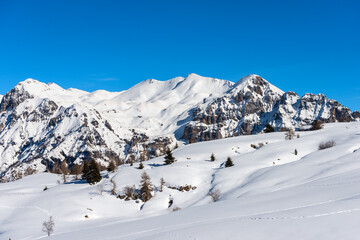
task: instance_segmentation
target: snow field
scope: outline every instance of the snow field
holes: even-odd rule
[[[299,132],[300,138],[285,140],[284,133],[272,133],[237,137],[193,144],[180,147],[172,152],[178,162],[164,166],[162,156],[143,163],[145,168],[141,170],[137,169],[138,163],[133,166],[121,165],[115,173],[102,172],[104,177],[99,184],[91,186],[81,181],[74,181],[58,184],[57,180],[61,180],[61,176],[47,173],[29,176],[14,182],[0,184],[0,237],[6,239],[41,239],[47,237],[41,230],[41,223],[51,215],[55,221],[55,231],[49,239],[293,239],[357,239],[360,232],[357,227],[360,217],[360,122],[326,124],[325,129],[317,131]],[[166,182],[163,192],[155,191],[152,199],[146,203],[121,200],[110,194],[112,186],[110,179],[116,182],[119,194],[126,185],[139,186],[140,176],[144,170],[148,173],[153,184],[158,188],[161,176]],[[208,192],[215,187],[221,191],[221,196],[218,202],[212,204]],[[330,140],[337,142],[334,147],[318,151],[319,143]],[[187,185],[196,186],[196,189],[183,192],[169,188]],[[229,155],[233,159],[234,167],[224,168],[224,163]],[[250,144],[264,143],[263,147],[255,150]],[[217,157],[214,163],[210,161],[211,152]],[[100,196],[98,185],[103,185],[103,192]],[[169,208],[169,199],[173,199],[173,205]],[[178,207],[182,209],[173,213],[174,207]],[[299,154],[294,154],[296,148]],[[44,186],[49,190],[43,191]]]

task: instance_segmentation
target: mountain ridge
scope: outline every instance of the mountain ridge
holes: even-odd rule
[[[162,155],[167,148],[173,149],[176,145],[249,134],[261,133],[268,123],[278,130],[290,128],[303,129],[315,120],[326,122],[353,121],[359,118],[358,112],[354,112],[322,94],[306,94],[300,98],[295,92],[284,92],[256,74],[247,75],[235,83],[230,81],[202,76],[193,73],[185,77],[178,77],[165,81],[150,79],[141,82],[127,90],[119,92],[110,92],[103,90],[88,92],[76,89],[64,89],[54,83],[46,84],[33,79],[28,79],[18,84],[2,97],[0,105],[0,176],[3,181],[13,180],[24,174],[29,167],[39,172],[46,169],[51,171],[64,160],[69,168],[84,161],[97,160],[105,167],[109,161],[114,161],[118,164],[145,160]]]

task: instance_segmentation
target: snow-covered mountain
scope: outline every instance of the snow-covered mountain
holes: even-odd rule
[[[186,78],[179,77],[166,81],[146,80],[125,91],[120,92],[96,91],[91,93],[75,89],[64,89],[53,83],[47,84],[31,79],[21,82],[2,97],[0,105],[0,175],[3,181],[12,180],[34,172],[41,172],[65,161],[70,169],[75,164],[80,164],[83,160],[96,159],[105,167],[111,159],[120,164],[131,161],[146,160],[163,154],[166,148],[173,149],[178,144],[209,140],[262,132],[267,123],[279,130],[294,127],[299,130],[317,120],[325,122],[352,121],[360,117],[358,112],[353,113],[347,108],[321,94],[305,94],[302,98],[293,92],[285,93],[257,75],[250,75],[243,78],[236,83],[220,79],[204,77],[190,73]]]

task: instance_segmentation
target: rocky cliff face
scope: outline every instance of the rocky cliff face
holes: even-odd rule
[[[195,74],[191,74],[185,78],[180,77],[165,81],[147,80],[124,92],[114,93],[100,91],[89,93],[74,89],[65,90],[55,84],[46,84],[30,79],[20,83],[1,98],[0,107],[0,177],[2,181],[14,180],[24,175],[53,169],[65,161],[68,168],[85,161],[96,160],[103,166],[107,166],[108,162],[113,160],[118,164],[146,160],[163,154],[167,148],[173,149],[179,140],[189,143],[262,132],[268,123],[278,130],[294,127],[298,129],[307,128],[315,119],[325,122],[352,121],[360,117],[358,112],[352,112],[347,108],[321,94],[306,94],[300,98],[294,91],[285,93],[257,75],[248,75],[235,84],[229,81],[211,78],[205,78]]]
[[[277,130],[282,130],[292,128],[299,130],[307,128],[313,121],[318,120],[325,123],[332,122],[348,122],[357,119],[359,114],[351,111],[334,100],[328,99],[324,94],[306,94],[300,98],[295,92],[283,92],[270,84],[259,76],[255,75],[249,75],[238,82],[228,93],[212,102],[205,107],[197,107],[192,113],[192,119],[185,128],[182,138],[191,143],[195,142],[249,134],[254,134],[262,132],[268,123]]]

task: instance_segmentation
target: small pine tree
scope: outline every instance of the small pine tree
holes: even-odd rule
[[[140,189],[141,197],[142,201],[146,202],[152,198],[152,196],[151,192],[153,191],[153,187],[151,182],[150,179],[149,175],[144,171],[141,176],[140,187],[141,187]]]
[[[234,165],[231,158],[229,157],[228,157],[226,162],[225,163],[225,167],[230,167],[234,166]]]
[[[107,166],[107,171],[110,172],[114,172],[116,168],[115,162],[112,160],[109,162],[108,168]]]
[[[142,162],[140,162],[138,169],[144,169],[144,166]]]
[[[298,153],[297,149],[295,149],[294,154],[297,155]]]
[[[275,132],[275,129],[269,124],[267,124],[264,130],[265,133]]]
[[[215,157],[213,153],[212,153],[210,157],[210,159],[212,162],[215,161]]]
[[[164,163],[167,165],[171,164],[175,162],[175,159],[172,155],[172,153],[170,149],[167,149],[166,152],[165,159]]]

